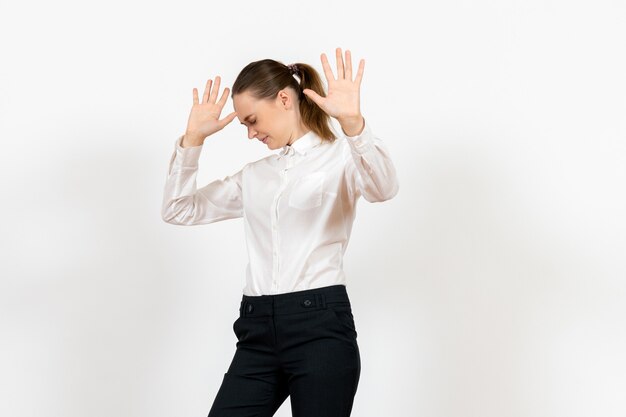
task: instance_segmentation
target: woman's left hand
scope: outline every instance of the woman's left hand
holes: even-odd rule
[[[328,84],[328,92],[326,97],[321,96],[311,89],[304,89],[303,93],[319,106],[328,115],[337,119],[345,130],[345,126],[353,127],[362,125],[364,121],[360,111],[360,86],[363,74],[365,60],[361,59],[356,77],[354,81],[352,79],[352,69],[351,54],[349,50],[346,50],[346,59],[345,70],[341,48],[336,48],[337,68],[337,79],[335,79],[327,58],[323,52],[321,58],[324,71]]]

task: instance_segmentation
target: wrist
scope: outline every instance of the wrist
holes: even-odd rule
[[[181,147],[185,148],[189,147],[202,146],[204,142],[205,138],[203,138],[200,136],[192,134],[186,133],[185,134],[181,142]]]
[[[362,133],[364,129],[365,125],[365,121],[362,115],[352,117],[342,118],[339,122],[344,132],[347,136],[356,136]]]

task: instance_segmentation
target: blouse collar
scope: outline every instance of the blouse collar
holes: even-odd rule
[[[279,154],[279,158],[287,154],[292,156],[295,152],[304,156],[307,152],[307,151],[315,147],[321,143],[322,139],[312,130],[311,130],[305,134],[290,145],[285,145],[282,149]]]

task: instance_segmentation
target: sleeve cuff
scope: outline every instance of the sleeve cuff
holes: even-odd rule
[[[355,136],[348,136],[344,134],[350,146],[355,153],[361,154],[373,149],[374,145],[374,141],[370,127],[366,119],[364,119],[364,127],[361,133]]]
[[[175,145],[175,157],[174,162],[176,166],[181,167],[194,167],[198,165],[198,161],[203,147],[203,145],[188,147],[183,148],[181,145],[184,135],[180,135],[176,140]]]

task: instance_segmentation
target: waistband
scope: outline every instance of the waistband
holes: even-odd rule
[[[262,316],[288,314],[298,313],[303,311],[325,309],[328,303],[346,303],[350,306],[350,301],[347,292],[346,286],[342,284],[334,285],[307,290],[271,295],[249,296],[244,294],[242,297],[239,310],[241,316]]]

